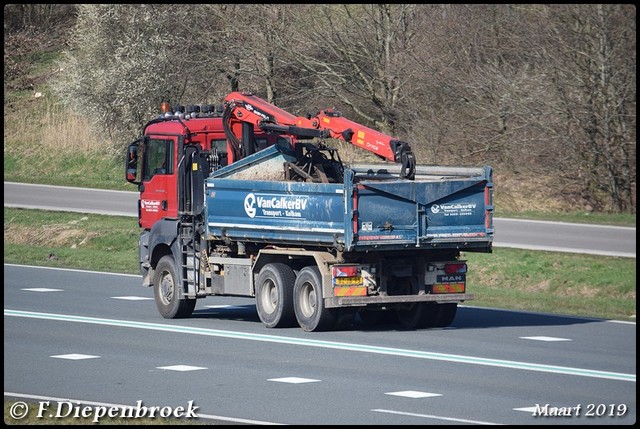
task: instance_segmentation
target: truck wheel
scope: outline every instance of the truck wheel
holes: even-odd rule
[[[322,292],[322,281],[320,273],[317,267],[313,266],[309,266],[302,269],[297,276],[294,287],[294,309],[296,318],[301,328],[307,332],[328,330],[333,328],[336,323],[337,309],[328,309],[324,307],[324,302]]]
[[[447,327],[452,323],[455,318],[457,310],[457,303],[448,303],[444,304],[437,304],[437,314],[433,326],[436,327]]]
[[[264,266],[261,270],[258,277],[256,287],[256,305],[259,318],[266,327],[273,328],[290,327],[294,325],[295,321],[293,310],[293,293],[292,289],[295,281],[295,275],[292,269],[288,265],[281,263],[272,263]]]
[[[396,310],[396,314],[399,322],[402,327],[408,329],[417,329],[430,327],[434,326],[437,314],[437,307],[431,303],[421,302],[411,303],[408,307],[406,307]]]
[[[154,277],[154,296],[157,308],[162,316],[167,319],[184,318],[190,317],[196,305],[196,299],[180,299],[179,289],[180,285],[179,277],[176,275],[173,256],[165,256],[160,259],[155,270]]]

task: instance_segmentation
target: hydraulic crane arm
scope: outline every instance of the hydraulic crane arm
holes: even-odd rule
[[[333,110],[322,110],[314,117],[307,119],[313,127],[329,132],[329,137],[344,140],[356,146],[374,153],[379,156],[388,160],[402,164],[401,177],[413,180],[415,175],[415,170],[416,162],[411,148],[408,143],[389,136],[343,117],[340,113]]]
[[[266,131],[278,132],[299,137],[335,138],[343,140],[393,162],[402,163],[401,178],[414,179],[416,162],[411,148],[409,144],[342,117],[340,113],[333,110],[320,111],[316,116],[301,117],[295,116],[260,98],[250,93],[240,92],[232,92],[224,100],[224,120],[228,138],[237,146],[242,145],[237,138],[237,131],[232,131],[235,123],[249,123]]]

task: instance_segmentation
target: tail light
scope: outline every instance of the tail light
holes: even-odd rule
[[[457,274],[466,273],[467,271],[467,267],[466,263],[448,263],[444,265],[444,270],[446,274]]]
[[[333,265],[332,272],[334,278],[341,277],[359,277],[359,271],[357,266],[337,266]]]

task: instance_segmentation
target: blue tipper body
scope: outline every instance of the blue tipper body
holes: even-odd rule
[[[387,172],[386,168],[345,168],[343,183],[317,183],[284,181],[283,162],[295,162],[295,154],[288,149],[278,146],[272,146],[213,173],[205,182],[207,232],[211,238],[228,239],[234,241],[255,242],[294,247],[310,245],[332,247],[349,252],[414,248],[452,248],[482,251],[491,247],[493,237],[491,168],[456,168],[419,166],[415,180],[401,179]]]

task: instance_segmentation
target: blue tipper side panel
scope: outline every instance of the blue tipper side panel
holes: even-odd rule
[[[214,237],[227,237],[234,240],[264,242],[275,244],[286,244],[298,246],[304,244],[333,245],[335,241],[344,241],[345,228],[344,221],[345,216],[342,184],[328,184],[260,181],[225,179],[212,179],[207,182],[207,220],[209,234]]]
[[[279,172],[284,172],[283,165],[284,161],[295,161],[295,154],[288,149],[278,146],[273,146],[237,162],[216,172],[207,179],[206,187],[207,221],[209,235],[215,238],[225,237],[234,240],[296,246],[308,244],[330,246],[344,240],[345,232],[344,184],[328,184],[295,182],[280,180],[259,180],[260,177],[277,176]],[[236,177],[254,177],[250,180]]]
[[[473,249],[490,248],[493,237],[491,197],[487,190],[492,188],[490,167],[485,167],[481,173],[436,179],[425,176],[413,180],[399,179],[371,180],[361,179],[349,168],[345,169],[344,183],[329,184],[298,182],[257,178],[282,170],[282,162],[295,160],[295,155],[285,148],[273,146],[219,170],[206,180],[206,198],[207,232],[211,238],[294,246],[314,245],[339,247],[346,251],[387,250],[414,248],[442,248]]]

